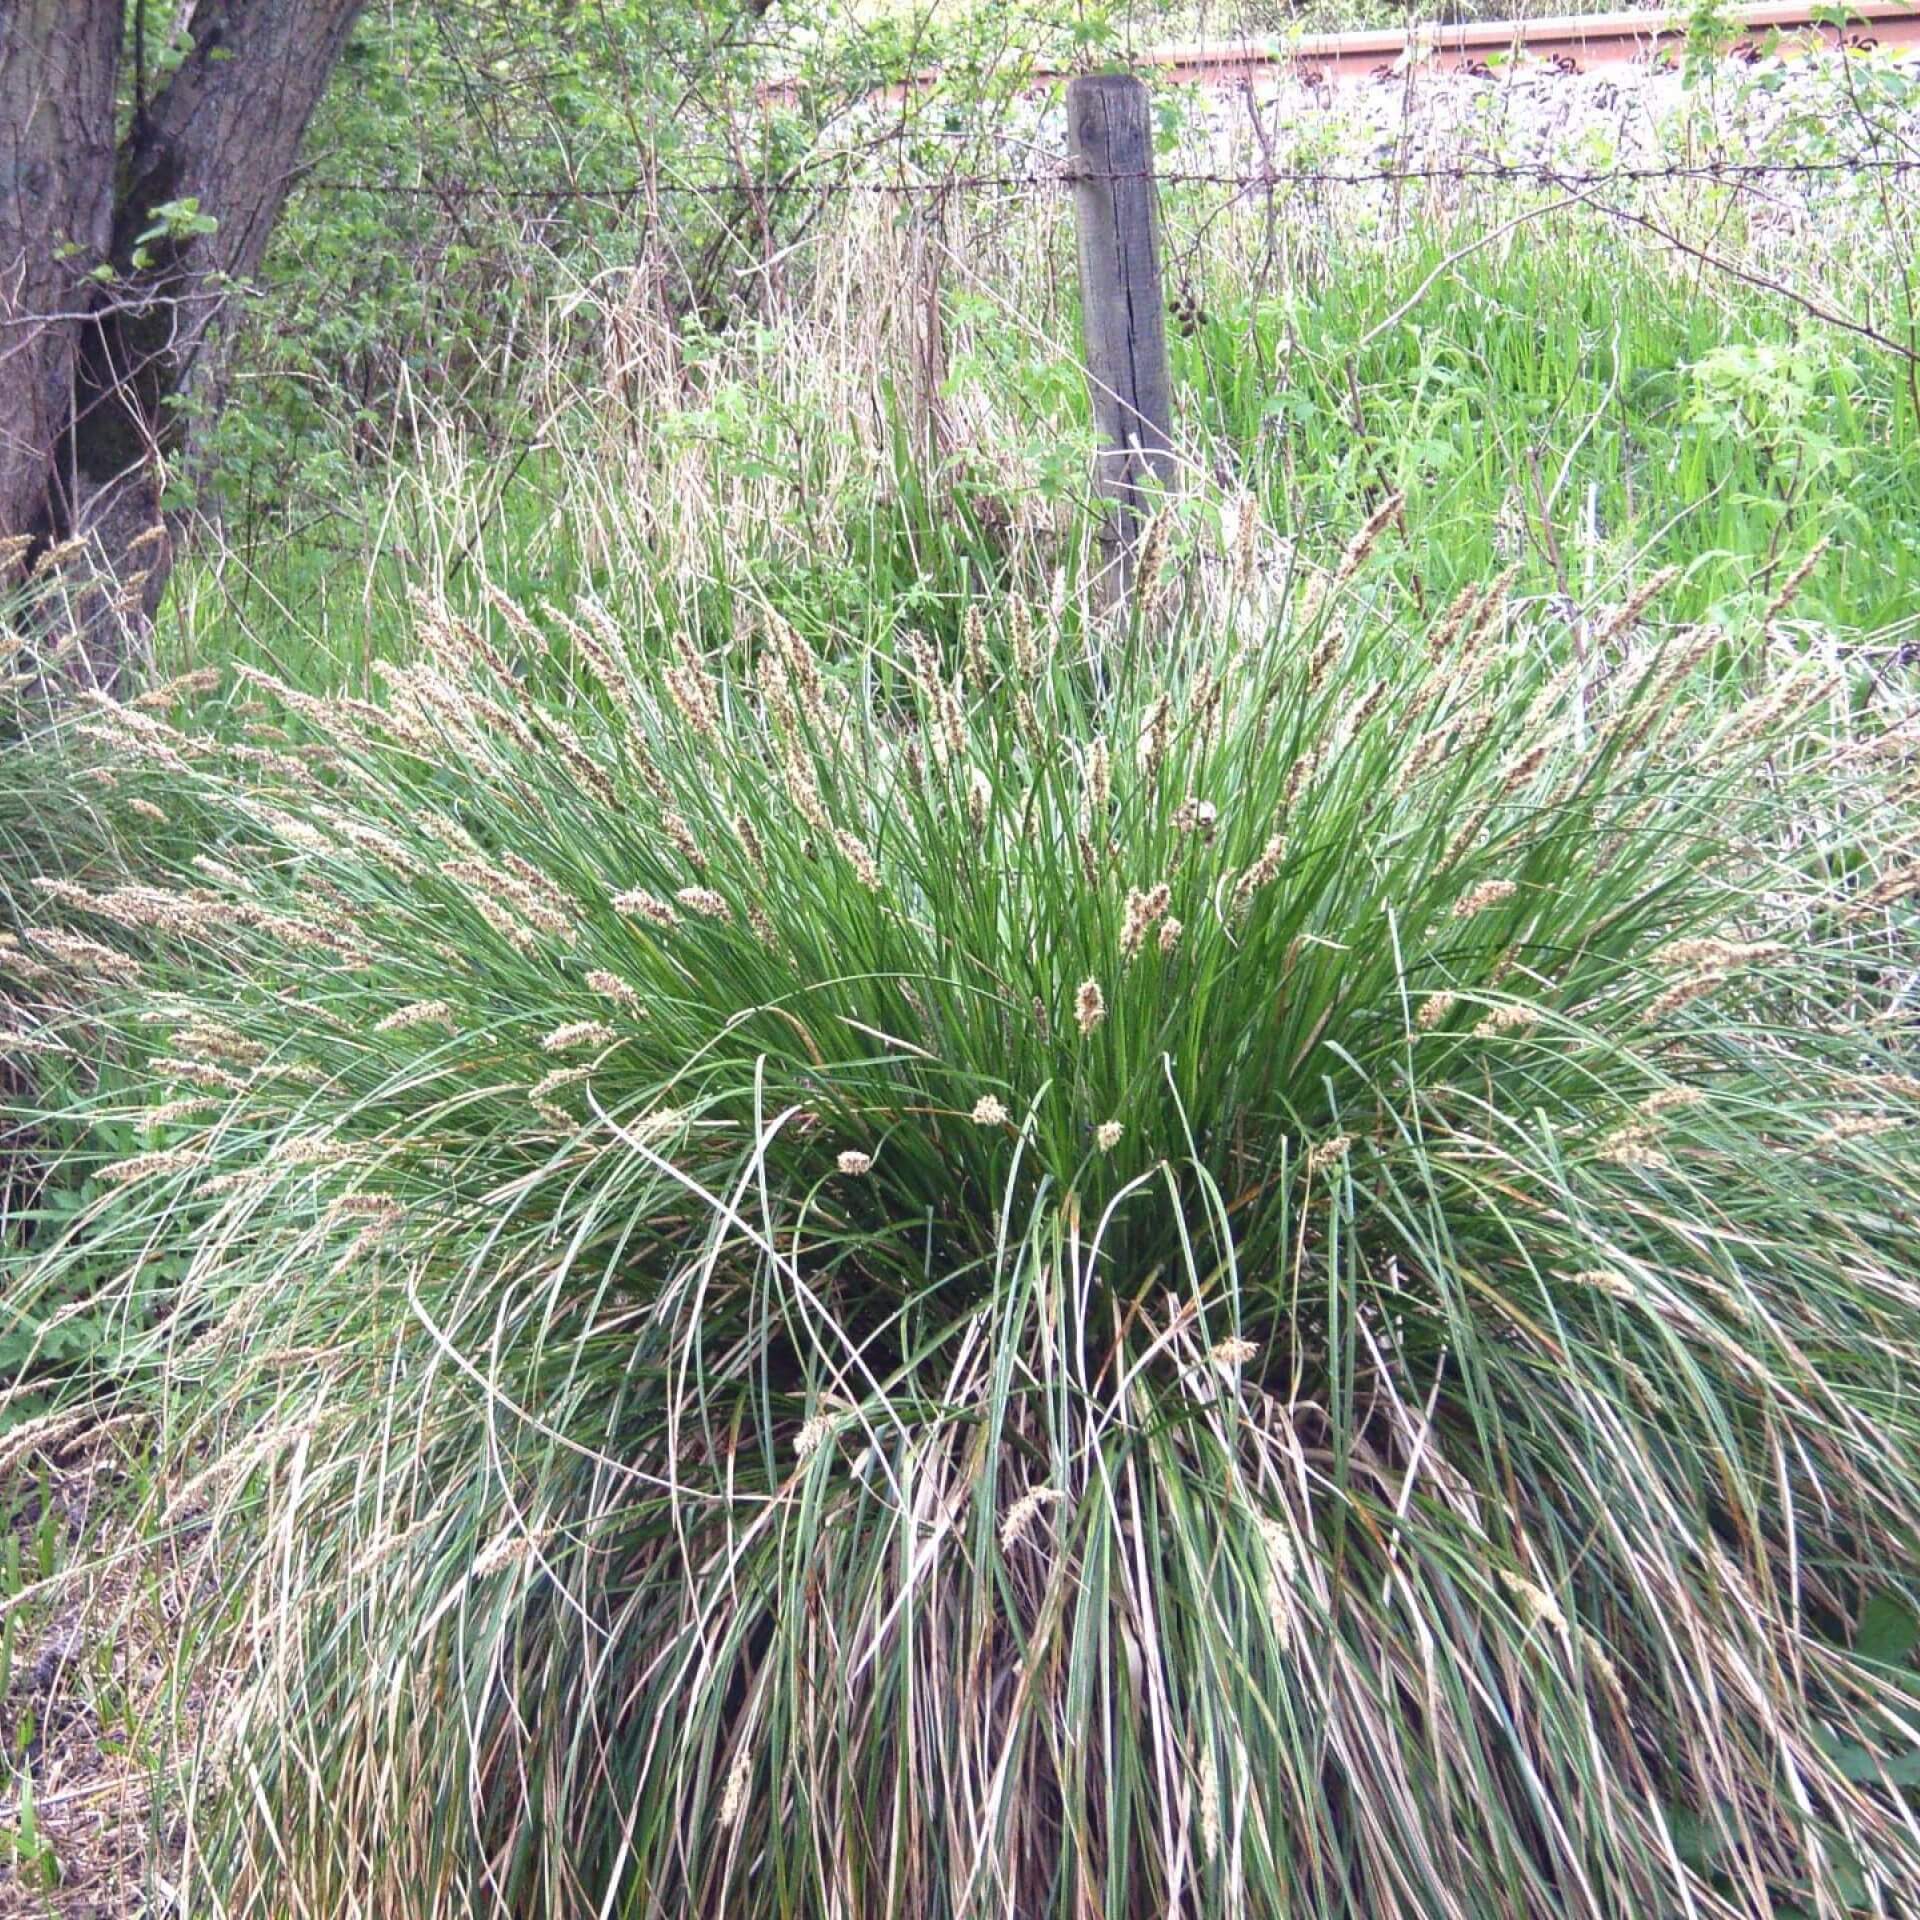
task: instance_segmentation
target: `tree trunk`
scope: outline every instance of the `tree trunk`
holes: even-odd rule
[[[82,315],[92,308],[97,289],[86,273],[109,254],[113,215],[115,79],[120,40],[119,0],[12,0],[0,8],[0,535],[45,531],[54,458],[69,418]]]
[[[137,102],[116,147],[113,82],[121,54],[123,0],[0,0],[0,246],[0,532],[27,532],[39,547],[74,542],[73,564],[92,573],[78,612],[93,678],[110,686],[124,669],[130,637],[144,632],[165,586],[172,540],[158,536],[166,476],[191,458],[196,432],[219,411],[234,298],[258,269],[293,177],[300,141],[364,0],[201,0],[191,14],[192,50],[153,99]]]

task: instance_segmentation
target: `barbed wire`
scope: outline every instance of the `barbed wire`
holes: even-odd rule
[[[303,183],[304,192],[436,200],[483,200],[544,203],[584,200],[624,205],[657,197],[724,198],[740,194],[824,198],[852,195],[910,198],[969,192],[1056,193],[1090,182],[1154,179],[1158,184],[1247,191],[1299,186],[1353,188],[1442,183],[1532,184],[1559,191],[1592,191],[1608,187],[1692,181],[1733,185],[1760,180],[1849,176],[1898,177],[1920,173],[1920,157],[1857,154],[1816,160],[1741,161],[1708,159],[1672,163],[1577,169],[1546,162],[1483,161],[1348,169],[1262,168],[1246,171],[1172,168],[1093,171],[1073,168],[1064,161],[1047,171],[950,173],[924,179],[872,179],[810,180],[794,175],[693,182],[635,180],[616,186],[591,187],[572,181],[533,187],[498,187],[477,183],[398,183],[314,178]]]

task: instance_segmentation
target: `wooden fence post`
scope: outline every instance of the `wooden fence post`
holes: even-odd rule
[[[1102,540],[1108,564],[1102,570],[1108,604],[1125,594],[1131,582],[1133,550],[1154,489],[1172,479],[1171,382],[1166,342],[1149,98],[1145,83],[1130,75],[1076,76],[1067,89],[1069,168],[1073,180],[1085,352],[1097,439],[1096,490],[1110,503]]]

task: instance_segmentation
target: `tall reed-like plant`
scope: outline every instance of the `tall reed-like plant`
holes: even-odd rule
[[[946,651],[910,632],[824,651],[762,615],[713,656],[581,607],[422,611],[420,655],[371,703],[241,676],[265,717],[240,745],[182,715],[103,706],[90,723],[126,799],[192,816],[199,850],[154,886],[55,884],[9,963],[34,969],[46,1025],[114,1063],[97,1106],[148,1131],[29,1287],[81,1259],[120,1273],[131,1365],[160,1396],[173,1503],[196,1517],[233,1684],[210,1722],[187,1871],[230,1912],[345,1914],[1615,1916],[1897,1912],[1920,1880],[1920,1690],[1909,1654],[1920,1511],[1917,1100],[1899,955],[1912,944],[1911,722],[1851,719],[1839,676],[1780,655],[1746,705],[1714,689],[1767,635],[1643,634],[1644,596],[1564,660],[1493,581],[1411,632],[1369,603],[1365,545],[1324,574],[1264,583],[1249,515],[1219,569],[1176,578],[1151,542],[1135,623],[1112,631],[1015,599],[972,607]]]

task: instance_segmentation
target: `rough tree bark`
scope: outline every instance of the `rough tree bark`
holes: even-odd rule
[[[105,260],[112,233],[115,83],[121,21],[117,6],[74,7],[71,0],[14,0],[0,10],[0,535],[29,530],[44,513],[50,452],[57,447],[68,417],[80,332],[79,315],[93,306],[90,285],[75,263]]]
[[[149,621],[165,585],[172,541],[156,538],[165,473],[191,457],[196,430],[218,411],[234,295],[256,273],[294,175],[300,141],[365,0],[197,0],[188,17],[193,49],[158,92],[116,122],[115,81],[123,56],[123,0],[0,0],[0,534],[29,534],[37,549],[86,537],[75,559],[101,576],[84,636],[93,677],[110,685],[122,671],[126,613]],[[156,209],[195,198],[200,219],[155,239]]]

